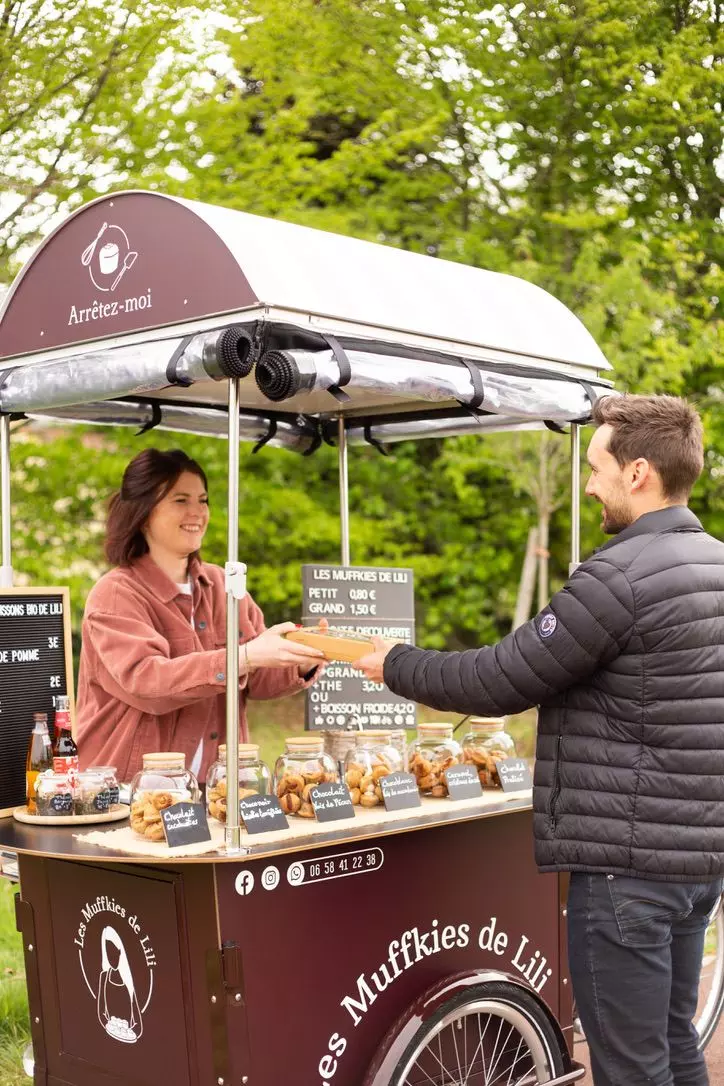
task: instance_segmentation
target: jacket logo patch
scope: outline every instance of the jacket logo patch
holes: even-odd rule
[[[557,625],[557,620],[554,614],[548,612],[540,621],[538,625],[538,632],[542,638],[546,638],[550,636],[555,632]]]

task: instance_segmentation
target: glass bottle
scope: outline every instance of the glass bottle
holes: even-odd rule
[[[380,780],[391,773],[401,771],[404,765],[403,756],[390,740],[390,736],[388,732],[371,730],[358,733],[356,737],[356,748],[348,752],[345,759],[345,779],[353,805],[357,805],[368,808],[383,804],[383,797]]]
[[[516,755],[515,742],[506,730],[506,718],[472,718],[470,722],[470,730],[463,739],[464,761],[475,766],[482,786],[486,788],[501,788],[500,780],[497,770],[497,762]]]
[[[325,782],[335,782],[339,780],[339,773],[336,761],[324,751],[324,738],[320,736],[288,737],[285,752],[276,760],[274,776],[275,790],[285,814],[314,819],[314,813],[310,794],[312,787]]]
[[[259,746],[255,744],[240,744],[238,765],[239,795],[240,800],[251,795],[266,795],[271,789],[271,774],[269,768],[259,757]],[[227,790],[226,746],[222,744],[218,749],[218,759],[210,767],[206,782],[206,801],[208,814],[222,823],[226,823],[226,812]]]
[[[445,722],[419,723],[416,738],[410,745],[410,770],[415,776],[421,793],[436,798],[442,798],[448,795],[445,773],[450,766],[461,763],[463,758],[462,747],[454,737],[454,724]]]
[[[77,777],[79,768],[78,749],[72,735],[70,708],[70,698],[65,695],[58,695],[55,700],[55,709],[54,726],[55,736],[53,744],[53,768],[55,773],[65,773],[73,786]]]
[[[144,839],[159,842],[165,839],[162,822],[161,811],[180,801],[198,802],[200,793],[196,776],[186,769],[184,753],[170,752],[143,754],[143,768],[134,776],[131,787],[131,827],[136,834]]]
[[[52,745],[48,729],[47,714],[43,712],[35,712],[33,716],[33,728],[28,747],[26,762],[26,788],[28,812],[33,815],[37,813],[35,792],[38,775],[53,768],[53,760]]]

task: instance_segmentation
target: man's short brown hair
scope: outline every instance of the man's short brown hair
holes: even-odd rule
[[[695,408],[684,399],[665,395],[646,396],[645,395],[607,396],[597,401],[593,409],[593,421],[597,426],[609,424],[613,429],[607,448],[621,467],[638,458],[646,458],[661,478],[665,498],[672,500],[688,500],[690,493],[704,466],[703,431],[700,417]]]

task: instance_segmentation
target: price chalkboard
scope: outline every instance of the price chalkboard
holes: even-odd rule
[[[321,823],[351,818],[355,818],[355,811],[351,801],[350,794],[344,783],[328,782],[312,788],[310,793],[316,819]]]
[[[352,629],[367,637],[375,635],[409,644],[415,642],[413,570],[407,568],[387,567],[353,567],[307,564],[302,566],[302,621],[304,625],[316,625],[325,617],[331,626]],[[373,682],[351,664],[332,660],[321,678],[307,691],[306,710],[306,727],[313,730],[344,730],[350,728],[396,729],[411,728],[416,725],[416,704],[390,692],[383,684]]]
[[[162,822],[167,844],[170,848],[205,842],[211,840],[211,834],[204,804],[180,801],[161,811]]]
[[[500,780],[502,789],[507,792],[525,790],[532,788],[532,777],[528,763],[522,758],[509,758],[496,761],[496,767]]]
[[[474,766],[470,765],[458,765],[448,769],[445,775],[450,799],[457,800],[481,797],[483,793],[478,774]]]
[[[290,829],[287,820],[276,796],[268,795],[244,797],[240,802],[240,815],[246,831],[251,834]]]
[[[0,815],[10,814],[13,808],[25,802],[25,760],[35,712],[47,712],[52,735],[55,695],[68,695],[74,719],[74,699],[69,590],[65,587],[0,589]]]
[[[386,810],[391,811],[413,808],[421,806],[421,799],[418,784],[413,774],[405,772],[395,772],[381,778],[380,783]]]

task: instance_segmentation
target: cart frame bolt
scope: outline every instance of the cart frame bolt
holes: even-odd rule
[[[568,980],[567,978],[563,978],[562,982],[564,986],[565,985],[568,985]]]
[[[211,1003],[216,1005],[217,999],[216,995],[212,995],[211,998]]]
[[[33,1021],[37,1024],[41,1023],[40,1022],[40,1018],[36,1016]]]
[[[242,1086],[245,1086],[248,1082],[249,1081],[248,1076],[244,1075],[242,1078]]]
[[[29,952],[33,952],[34,950],[34,945],[29,943],[27,948]]]
[[[219,1077],[218,1076],[217,1081],[218,1086],[224,1086],[224,1079],[223,1077]]]
[[[240,1003],[242,999],[242,997],[240,993],[237,993],[235,996],[235,1001],[238,1003]]]
[[[563,908],[562,911],[562,916],[567,918],[568,912],[567,908]]]

